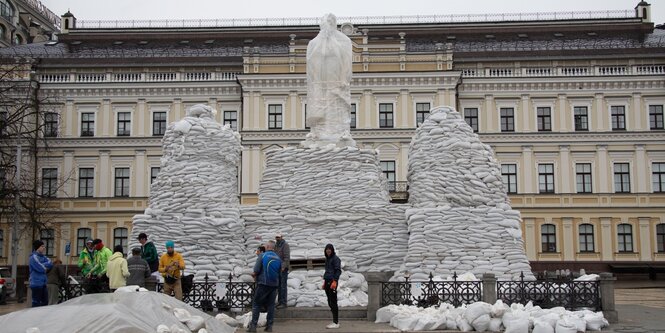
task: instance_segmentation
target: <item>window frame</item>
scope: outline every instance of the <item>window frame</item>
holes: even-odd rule
[[[396,160],[380,160],[380,166],[382,173],[386,178],[389,192],[394,192],[396,188]],[[392,165],[392,170],[387,167]]]
[[[552,108],[548,106],[549,107],[536,107],[537,119],[537,128],[538,132],[552,132]]]
[[[541,253],[557,253],[556,225],[550,223],[546,223],[541,225]],[[550,229],[551,226],[551,230],[547,230],[544,228]]]
[[[379,119],[379,128],[394,128],[394,103],[378,103]]]
[[[128,111],[120,111],[116,113],[116,136],[131,136],[132,117],[132,113]],[[127,117],[128,115],[128,119],[124,119]]]
[[[129,167],[115,167],[114,170],[114,197],[130,197],[130,185],[131,171]],[[124,174],[126,170],[126,175]],[[119,176],[119,171],[121,173]]]
[[[92,229],[87,227],[77,228],[77,244],[76,242],[77,250],[76,255],[78,256],[85,247],[86,249],[86,243],[87,239],[92,239]],[[81,234],[82,230],[84,233],[83,237]],[[87,233],[84,231],[88,231]]]
[[[554,171],[555,169],[553,163],[538,163],[538,188],[539,194],[552,194],[556,193],[555,190],[555,175]],[[551,170],[547,170],[548,167],[551,167]],[[541,167],[545,168],[541,171]]]
[[[90,198],[94,197],[95,183],[94,185],[95,179],[95,169],[87,167],[80,167],[78,171],[78,197],[83,198]],[[87,175],[83,176],[82,171],[84,170],[91,173],[91,176]],[[83,196],[81,190],[85,188],[85,193]],[[87,186],[83,187],[82,180],[85,180],[85,185]]]
[[[58,186],[57,187],[58,177],[58,168],[42,168],[41,187],[41,197],[48,197],[53,198],[57,196]],[[46,172],[50,173],[48,179],[46,176]]]
[[[40,240],[45,243],[44,244],[46,248],[45,255],[46,256],[50,257],[54,257],[55,255],[55,230],[52,228],[46,228],[40,230]]]
[[[511,163],[500,164],[502,180],[506,189],[506,193],[511,194],[517,194],[518,192],[517,164]],[[514,167],[514,170],[508,170],[504,173],[504,166],[510,169],[511,166]],[[510,189],[514,185],[514,191]]]
[[[238,111],[236,110],[226,110],[224,111],[223,112],[223,125],[229,124],[231,129],[235,131],[238,131]],[[233,114],[234,116],[232,117],[229,115]],[[228,115],[229,117],[226,116]]]
[[[622,162],[614,162],[613,165],[613,175],[614,193],[631,193],[631,186],[630,163]],[[621,166],[622,170],[617,170],[617,166]],[[627,170],[623,170],[623,166],[626,166]],[[621,178],[617,180],[617,176]],[[627,189],[623,188],[627,185]]]
[[[579,253],[595,253],[595,234],[594,225],[589,223],[583,223],[578,226]],[[590,231],[588,230],[590,227]]]
[[[44,138],[48,137],[50,138],[58,136],[58,125],[59,121],[58,117],[58,113],[54,112],[46,112],[44,115],[43,131],[42,131]],[[55,116],[55,119],[51,118]]]
[[[160,171],[161,171],[161,167],[151,167],[150,170],[150,185],[152,185],[158,176]],[[155,175],[155,171],[156,169],[156,173]]]
[[[350,116],[350,128],[353,129],[357,128],[357,104],[355,103],[351,103]]]
[[[633,229],[631,224],[626,223],[622,223],[617,225],[617,253],[634,253],[633,240]],[[625,228],[628,228],[628,232],[626,232]]]
[[[164,136],[165,133],[167,129],[168,115],[167,111],[153,111],[151,116],[152,122],[152,136]],[[162,114],[164,119],[157,119],[158,114],[160,117]]]
[[[80,137],[95,137],[95,132],[96,112],[81,112],[80,115],[81,115],[80,126],[81,126],[80,133]],[[89,119],[90,116],[92,120]]]
[[[475,107],[471,108],[464,108],[463,111],[464,119],[467,124],[471,127],[474,133],[478,133],[479,129],[479,108]],[[466,112],[468,112],[473,112],[470,114]]]
[[[663,105],[649,105],[649,122],[650,130],[665,130],[665,125],[664,112]]]
[[[576,193],[580,194],[585,193],[593,193],[593,178],[592,174],[593,170],[593,167],[591,163],[575,163],[576,187]],[[588,170],[584,169],[580,171],[580,166],[587,167],[588,165]],[[580,185],[583,187],[580,190]]]
[[[665,223],[658,223],[660,224],[656,224],[656,239],[657,253],[665,253]]]
[[[652,162],[651,170],[652,172],[651,176],[652,192],[655,193],[665,193],[665,162]],[[656,165],[657,167],[658,170],[656,170]]]
[[[418,127],[427,119],[429,112],[431,108],[431,103],[427,102],[417,102],[415,104],[416,126],[417,127]]]
[[[515,132],[515,107],[499,107],[500,119],[500,132]],[[507,113],[510,112],[510,114]]]
[[[574,130],[578,132],[582,131],[589,132],[589,115],[587,106],[573,106],[573,116]],[[577,112],[580,111],[580,114]],[[581,114],[582,112],[583,110],[583,114]]]
[[[626,119],[627,121],[626,114],[626,105],[610,105],[610,115],[611,119],[610,123],[612,131],[625,131],[627,128]]]
[[[268,130],[279,130],[283,129],[283,104],[268,104]]]
[[[128,229],[129,228],[123,227],[117,227],[113,229],[113,248],[117,245],[122,245],[123,247],[123,251],[128,251],[129,234]],[[118,235],[118,232],[120,232],[120,235]],[[123,236],[123,232],[124,230],[124,234]]]

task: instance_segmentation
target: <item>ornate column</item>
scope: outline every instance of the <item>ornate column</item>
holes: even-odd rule
[[[518,114],[516,109],[515,116],[515,127],[516,131],[519,131],[518,124],[521,122],[517,120],[521,117],[522,128],[523,132],[536,132],[537,128],[534,127],[535,125],[534,119],[531,111],[530,104],[530,99],[529,95],[521,95],[521,113]]]
[[[651,245],[652,236],[651,229],[650,218],[646,217],[638,217],[639,224],[639,228],[640,242],[639,246],[640,256],[640,260],[645,261],[653,261],[653,251]]]
[[[602,244],[601,251],[601,260],[605,261],[609,261],[613,260],[613,251],[612,228],[612,223],[610,217],[600,217],[601,225],[601,240]]]
[[[113,114],[111,110],[111,104],[110,99],[103,99],[102,103],[102,107],[99,113],[99,117],[96,120],[96,127],[99,129],[101,126],[101,136],[108,137],[110,132],[115,125]]]
[[[591,121],[596,123],[596,131],[605,131],[609,130],[609,118],[605,109],[604,96],[602,93],[596,93],[595,96],[595,103],[596,111],[592,117]],[[590,126],[590,130],[593,131],[593,126]]]
[[[146,161],[147,163],[146,154],[146,150],[142,149],[137,149],[139,150],[135,150],[135,161],[136,159],[135,167],[135,181],[131,182],[135,185],[135,191],[134,195],[137,197],[145,197],[147,192],[145,187],[150,185],[146,181],[146,176],[150,171],[146,167]]]
[[[485,127],[488,132],[499,132],[501,127],[497,128],[499,122],[495,120],[497,120],[498,115],[498,111],[495,106],[494,99],[493,95],[485,95],[485,108],[484,106],[485,112],[484,117],[480,117],[485,119]]]
[[[62,152],[64,153],[63,169],[64,169],[62,173],[64,178],[65,172],[71,171],[71,175],[64,179],[62,191],[65,197],[75,197],[76,195],[75,184],[76,186],[76,180],[78,177],[78,170],[74,168],[74,150],[66,150]]]
[[[640,92],[635,92],[632,96],[632,109],[629,113],[633,115],[632,122],[627,123],[633,128],[628,128],[629,130],[640,131],[644,131],[649,130],[648,118],[646,116],[649,112],[644,112],[642,108],[642,100]],[[648,119],[645,123],[644,119]]]
[[[562,245],[561,247],[563,251],[563,261],[573,261],[575,258],[574,253],[574,242],[576,238],[574,236],[573,217],[562,217],[563,232]]]
[[[535,218],[523,218],[524,223],[525,235],[525,247],[528,260],[532,261],[537,259],[537,247],[538,245],[536,241]]]
[[[68,99],[65,103],[65,108],[63,117],[61,119],[65,120],[64,127],[64,133],[63,137],[71,137],[75,136],[74,130],[77,128],[75,120],[79,118],[75,116],[74,104],[73,100]]]
[[[649,185],[648,183],[650,179],[649,169],[647,165],[648,160],[646,155],[645,148],[643,144],[636,144],[635,147],[635,173],[636,185],[634,189],[634,193],[644,193],[649,192]]]
[[[570,131],[569,121],[572,117],[567,117],[569,110],[567,96],[564,94],[559,94],[558,96],[559,104],[557,109],[553,110],[554,113],[558,114],[559,124],[558,129],[553,126],[552,127],[553,130],[557,130],[561,132],[566,132]]]
[[[608,164],[608,156],[607,145],[597,145],[596,148],[597,153],[598,169],[598,180],[594,183],[598,184],[600,194],[601,193],[609,193],[609,185],[613,179],[608,179],[608,171],[612,166]]]
[[[146,100],[142,98],[137,100],[136,115],[136,125],[131,126],[137,129],[136,134],[137,136],[141,137],[145,136],[146,122],[150,127],[152,122],[145,120],[148,115],[148,111],[146,107]],[[152,129],[148,129],[149,132]]]
[[[573,167],[570,162],[570,146],[566,145],[559,145],[560,155],[560,177],[556,177],[562,181],[560,181],[561,189],[561,193],[575,193],[571,189],[571,183],[574,183],[576,177],[571,177],[571,171]]]
[[[534,171],[532,146],[529,145],[521,146],[522,150],[522,161],[523,159],[522,171],[524,175],[522,182],[518,182],[518,193],[537,193],[537,182],[534,181],[533,172]]]
[[[110,150],[99,150],[100,157],[99,162],[99,170],[97,175],[98,179],[99,187],[99,191],[97,192],[99,197],[108,197],[112,196],[110,183],[113,178],[113,174],[111,173],[110,158]]]

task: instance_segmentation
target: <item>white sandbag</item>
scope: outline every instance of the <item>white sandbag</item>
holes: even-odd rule
[[[573,318],[569,316],[565,316],[564,318],[560,319],[557,323],[555,327],[555,333],[577,333],[578,331],[577,327],[575,322],[571,320]]]
[[[457,326],[460,331],[465,332],[469,332],[473,330],[473,328],[463,316],[458,316],[455,321]]]
[[[485,315],[489,315],[493,307],[489,304],[484,302],[476,302],[469,305],[466,310],[464,314],[465,319],[470,323],[474,322],[478,317]]]
[[[505,313],[502,319],[503,324],[505,328],[505,333],[528,333],[529,327],[529,315],[524,311],[515,309]],[[513,307],[511,304],[511,308]]]
[[[376,313],[376,319],[375,323],[390,323],[391,319],[400,312],[399,306],[395,305],[389,305],[378,309]]]
[[[401,313],[391,318],[390,325],[402,331],[412,331],[417,323],[419,318],[408,314]]]
[[[532,333],[555,333],[555,328],[548,323],[543,321],[537,320],[534,320],[534,327],[532,331]]]
[[[586,330],[593,331],[601,331],[603,327],[610,325],[604,317],[601,311],[594,313],[589,313],[585,314],[583,318],[586,322]]]
[[[220,321],[223,322],[228,325],[233,327],[237,327],[239,324],[239,322],[235,319],[223,313],[219,313],[215,318]]]
[[[190,330],[195,331],[199,330],[205,327],[205,320],[203,317],[199,316],[191,316],[190,318],[185,321],[185,323]]]
[[[489,325],[488,330],[492,332],[497,332],[501,331],[502,325],[502,320],[499,318],[491,318],[490,321]]]

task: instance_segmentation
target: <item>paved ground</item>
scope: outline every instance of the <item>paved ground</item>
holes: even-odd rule
[[[655,283],[646,281],[634,283],[618,283],[615,292],[616,307],[619,315],[619,322],[602,331],[609,333],[665,333],[665,283],[661,282]],[[342,321],[340,329],[334,330],[326,330],[325,326],[330,322],[326,320],[277,320],[274,326],[274,332],[310,333],[327,332],[350,333],[348,332],[364,333],[395,333],[400,331],[385,324],[377,324],[365,321]],[[23,309],[29,306],[29,302],[20,303],[10,302],[5,305],[0,305],[0,315]],[[237,333],[245,332],[242,328]]]

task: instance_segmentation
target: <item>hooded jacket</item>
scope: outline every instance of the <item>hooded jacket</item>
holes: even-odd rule
[[[90,271],[92,275],[102,276],[106,273],[108,261],[112,255],[112,251],[108,248],[104,246],[99,250],[95,250],[93,258],[93,266]]]
[[[109,278],[109,289],[117,289],[126,286],[126,279],[130,274],[128,269],[128,265],[126,260],[121,252],[114,252],[108,261],[107,265],[106,274]]]
[[[326,258],[325,265],[325,272],[323,278],[327,281],[334,280],[338,280],[341,274],[341,260],[337,256],[335,252],[334,246],[331,244],[327,244],[325,249],[330,249],[333,251],[329,257],[324,249],[324,254]]]
[[[47,283],[47,271],[51,269],[53,266],[52,262],[43,254],[36,251],[34,251],[30,257],[29,261],[30,281],[30,287],[45,287]]]

